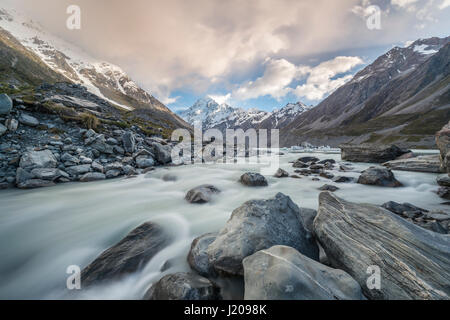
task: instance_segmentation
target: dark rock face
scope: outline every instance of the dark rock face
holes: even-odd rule
[[[220,289],[209,280],[203,277],[194,274],[186,273],[176,273],[167,275],[152,286],[144,296],[144,300],[189,300],[193,301],[200,300],[221,300]]]
[[[292,248],[284,246],[274,246],[272,248],[260,251],[244,259],[245,300],[360,300],[364,299],[360,285],[348,274],[342,270],[334,269],[321,264],[301,254],[296,250]]]
[[[218,234],[216,233],[210,233],[201,236],[197,238],[192,242],[190,251],[189,252],[187,260],[192,269],[201,275],[206,277],[211,276],[215,276],[214,270],[210,264],[208,255],[206,251],[209,245],[214,242]]]
[[[323,192],[319,198],[319,211],[314,223],[314,231],[332,266],[343,270],[350,274],[361,286],[366,296],[373,299],[450,299],[450,238],[446,235],[437,234],[421,228],[380,207],[367,204],[357,204],[345,201],[328,192]],[[367,271],[369,266],[379,266],[381,273],[381,289],[371,289],[367,287],[368,276]]]
[[[105,251],[82,271],[81,276],[82,286],[85,287],[94,285],[119,279],[122,277],[137,271],[142,267],[169,243],[170,239],[159,226],[149,222],[147,222],[130,232],[125,238],[115,245]]]
[[[374,163],[382,163],[393,160],[404,154],[410,152],[394,145],[390,146],[381,146],[365,144],[361,145],[353,145],[345,144],[340,146],[342,153],[342,160],[347,161],[355,162]]]
[[[210,264],[218,274],[242,276],[243,272],[242,259],[260,250],[266,249],[276,245],[286,245],[294,248],[312,259],[318,260],[318,248],[310,232],[308,232],[303,221],[301,210],[288,196],[278,193],[275,198],[267,200],[255,200],[246,202],[240,207],[234,210],[230,219],[214,241],[208,246],[207,251]]]
[[[446,172],[450,174],[450,122],[445,126],[443,127],[441,131],[439,131],[436,135],[436,143],[440,151],[441,168],[442,172]]]
[[[418,156],[418,157],[389,161],[382,165],[392,170],[407,171],[420,172],[435,173],[439,173],[441,172],[439,156],[435,155],[430,156]]]
[[[187,193],[185,198],[188,202],[193,203],[201,204],[205,203],[210,202],[213,195],[214,194],[221,193],[219,189],[212,185],[203,185],[192,189]]]
[[[385,168],[379,167],[372,167],[362,172],[362,173],[358,180],[358,184],[372,185],[386,187],[400,187],[403,185],[398,181],[396,180],[394,175],[391,170]]]
[[[275,174],[274,177],[279,178],[284,178],[289,177],[289,173],[286,171],[280,168]]]
[[[240,181],[243,185],[247,186],[258,187],[264,186],[268,186],[268,183],[265,177],[259,174],[255,173],[245,173],[245,174],[241,176]]]

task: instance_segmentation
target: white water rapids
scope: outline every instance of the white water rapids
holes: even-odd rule
[[[194,165],[160,169],[133,179],[119,179],[85,184],[72,183],[49,188],[25,191],[17,190],[0,191],[0,299],[63,299],[71,297],[66,288],[66,268],[71,265],[77,265],[83,268],[91,262],[102,252],[119,241],[134,228],[147,221],[158,223],[175,237],[175,241],[151,260],[143,270],[107,287],[99,288],[85,292],[77,297],[87,299],[140,299],[151,284],[167,273],[189,270],[186,257],[193,239],[203,234],[220,230],[229,218],[233,210],[249,200],[270,198],[279,192],[287,194],[301,207],[317,209],[319,189],[324,183],[333,184],[326,179],[316,182],[310,177],[277,179],[268,176],[269,188],[249,188],[238,184],[238,179],[245,172],[258,172],[258,168],[252,165],[237,165],[215,164],[211,165]],[[395,175],[406,187],[395,189],[365,186],[354,183],[334,184],[341,188],[335,194],[349,201],[372,203],[380,205],[386,201],[407,202],[426,209],[447,210],[447,206],[440,205],[443,201],[434,192],[438,188],[435,174],[404,172],[395,171]],[[222,191],[211,203],[202,205],[189,204],[183,199],[188,190],[202,184],[213,184]],[[288,154],[280,157],[280,167],[293,174],[295,170],[289,162],[303,156],[314,155],[322,160],[332,158],[340,161],[340,155],[320,154]],[[336,175],[359,177],[359,172],[345,173],[332,171]],[[357,171],[366,169],[370,164],[351,164]],[[166,261],[170,261],[170,268],[161,274],[160,269]],[[169,173],[177,181],[163,181],[161,177]]]

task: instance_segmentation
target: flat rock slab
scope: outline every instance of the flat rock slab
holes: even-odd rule
[[[153,223],[147,222],[130,232],[125,238],[115,245],[105,251],[82,271],[81,276],[82,286],[86,287],[112,281],[135,272],[144,267],[146,263],[150,261],[156,254],[169,244],[170,240],[161,227]]]
[[[450,299],[450,237],[423,229],[380,207],[374,205],[352,203],[339,198],[328,192],[322,192],[319,197],[319,211],[314,223],[314,232],[325,252],[332,266],[343,270],[350,274],[361,286],[366,296],[372,299]],[[369,266],[379,266],[381,284],[380,289],[368,289],[367,282],[369,275],[367,271]]]
[[[366,144],[356,145],[344,144],[340,146],[342,152],[341,154],[342,160],[347,161],[355,162],[374,163],[382,163],[396,159],[409,151],[400,148],[394,145],[388,146],[382,145]]]
[[[292,248],[284,246],[275,246],[269,249],[260,251],[244,259],[245,300],[360,300],[365,299],[360,286],[350,275],[341,270],[331,268],[317,262],[301,254],[296,250]]]
[[[419,172],[434,173],[441,173],[441,165],[439,155],[432,155],[430,156],[420,156],[412,158],[399,160],[394,160],[385,163],[382,165],[392,170],[405,171]]]

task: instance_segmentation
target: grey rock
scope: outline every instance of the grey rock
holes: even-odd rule
[[[96,161],[95,161],[93,162],[92,162],[91,166],[94,171],[102,173],[104,172],[104,168],[101,164]]]
[[[191,273],[177,273],[171,274],[165,276],[151,287],[145,295],[144,300],[187,300],[191,301],[202,300],[220,300],[220,289],[208,279]]]
[[[202,185],[189,190],[184,199],[190,203],[202,204],[205,203],[210,202],[213,195],[214,194],[220,193],[220,190],[212,185]]]
[[[302,157],[297,160],[298,161],[305,163],[315,163],[320,161],[321,160],[316,157],[312,157],[308,156],[306,157]]]
[[[113,170],[117,170],[121,172],[123,171],[123,164],[122,164],[118,162],[112,162],[114,163],[107,164],[105,167],[105,171],[107,172]]]
[[[119,177],[122,173],[121,170],[114,169],[112,170],[106,171],[106,177],[107,179],[111,179]]]
[[[61,156],[60,161],[64,162],[66,165],[71,166],[77,165],[80,163],[80,159],[66,152]]]
[[[275,174],[274,177],[278,178],[282,178],[289,177],[289,173],[286,171],[280,168]]]
[[[80,165],[68,167],[67,166],[66,171],[72,176],[77,176],[85,174],[91,171],[91,165],[87,164],[83,165]]]
[[[450,200],[450,187],[440,187],[437,192],[438,196],[444,199],[449,200]]]
[[[101,136],[97,136],[94,141],[91,145],[91,147],[101,153],[110,155],[114,153],[113,151],[113,147],[111,145],[107,144],[105,139],[103,135],[99,135]]]
[[[148,261],[169,244],[171,239],[165,233],[161,227],[148,221],[132,231],[123,239],[118,243],[105,251],[82,271],[81,276],[82,286],[86,287],[119,279],[137,271],[144,267]]]
[[[159,143],[155,142],[152,145],[155,155],[157,161],[162,164],[167,164],[171,162],[172,160],[171,154],[172,148],[168,145],[163,145]]]
[[[308,168],[309,166],[305,163],[301,161],[297,160],[298,161],[294,162],[293,167],[296,168]]]
[[[6,94],[0,94],[0,115],[4,115],[9,114],[13,107],[13,102],[10,97]]]
[[[436,135],[436,144],[438,147],[440,151],[440,155],[441,169],[442,172],[446,172],[450,174],[450,120],[449,123],[442,128]]]
[[[441,171],[440,164],[439,155],[433,155],[429,156],[420,156],[412,158],[407,159],[395,160],[384,163],[383,166],[387,167],[388,169],[402,171],[422,172],[433,173],[440,173]]]
[[[144,169],[155,166],[155,162],[153,158],[149,156],[144,156],[144,155],[143,156],[139,156],[135,159],[137,167],[139,168]]]
[[[219,233],[208,233],[197,238],[193,240],[187,259],[189,264],[191,268],[199,274],[206,277],[211,276],[215,276],[214,270],[209,262],[209,258],[206,251],[209,245],[214,242],[218,234]]]
[[[268,183],[265,177],[257,173],[246,173],[240,177],[240,183],[246,186],[258,186],[256,187],[263,186],[268,186]]]
[[[4,135],[7,131],[7,127],[3,126],[5,125],[0,124],[0,137]]]
[[[113,152],[117,154],[123,155],[125,154],[125,150],[121,147],[117,145],[114,145],[113,148]]]
[[[54,181],[59,178],[62,177],[68,178],[70,176],[66,173],[61,170],[56,168],[36,168],[31,171],[31,173],[34,177],[38,179],[45,180]]]
[[[73,142],[71,138],[69,137],[68,137],[64,139],[64,144],[69,145],[71,145]]]
[[[354,181],[354,178],[351,177],[339,176],[332,179],[332,181],[336,183],[349,183]]]
[[[396,214],[401,215],[402,215],[407,212],[411,212],[423,214],[429,211],[415,206],[411,204],[407,203],[400,204],[393,201],[383,203],[382,207]]]
[[[450,187],[450,176],[448,174],[444,174],[439,176],[438,175],[437,181],[438,185],[442,186],[443,187]]]
[[[125,175],[135,175],[136,173],[136,172],[135,168],[130,165],[125,165],[124,167],[123,165],[123,170],[122,170]]]
[[[122,137],[123,149],[124,147],[125,152],[126,152],[131,154],[135,152],[136,148],[135,136],[134,135],[132,132],[126,132]]]
[[[83,175],[80,179],[81,182],[91,182],[96,181],[105,180],[106,178],[105,174],[98,172],[91,172]]]
[[[107,143],[110,145],[117,145],[118,143],[117,139],[111,137],[107,139],[106,142]]]
[[[365,299],[360,286],[351,276],[342,270],[334,269],[321,264],[301,254],[295,249],[285,246],[274,246],[272,248],[260,251],[244,259],[245,300],[363,300]]]
[[[348,144],[340,145],[341,151],[341,156],[342,160],[347,161],[355,162],[376,163],[383,163],[394,160],[404,154],[409,152],[409,150],[405,150],[398,147],[394,145],[388,146],[367,144],[353,145]]]
[[[80,156],[80,160],[81,164],[92,164],[93,160],[91,158],[84,156]]]
[[[381,167],[370,167],[370,168],[362,172],[358,180],[359,184],[371,185],[387,187],[401,187],[402,185],[400,182],[396,180],[394,175],[391,170]]]
[[[22,184],[28,180],[30,180],[34,178],[34,175],[30,172],[20,167],[16,169],[16,183],[17,185]]]
[[[31,127],[35,127],[39,125],[40,124],[39,120],[32,116],[24,113],[21,113],[21,114],[18,119],[20,123]]]
[[[423,229],[397,216],[389,211],[374,205],[352,203],[339,198],[327,191],[319,195],[319,211],[314,223],[314,229],[316,237],[325,251],[332,266],[343,270],[350,274],[361,286],[366,296],[372,299],[417,299],[421,300],[450,298],[450,237]],[[369,266],[378,266],[381,270],[381,288],[370,290],[367,286],[368,275],[367,271]]]
[[[17,184],[17,187],[20,189],[30,189],[46,187],[54,186],[55,184],[54,182],[45,180],[37,179],[31,179]]]
[[[279,193],[275,198],[267,200],[255,200],[246,202],[240,207],[234,210],[230,219],[218,235],[215,241],[209,245],[207,251],[209,262],[217,273],[231,275],[243,275],[242,259],[260,250],[267,249],[275,245],[286,245],[297,249],[302,253],[314,259],[318,259],[318,248],[310,232],[306,231],[299,207],[286,195]]]
[[[57,161],[53,153],[49,150],[43,150],[41,151],[30,151],[23,154],[20,160],[20,167],[26,169],[30,170],[36,168],[55,168],[57,165]]]
[[[12,132],[14,132],[18,129],[19,123],[16,119],[11,118],[6,120],[5,125],[8,130]]]

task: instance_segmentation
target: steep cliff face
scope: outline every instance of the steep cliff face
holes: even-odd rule
[[[352,81],[344,85],[313,109],[300,115],[281,132],[282,145],[294,145],[306,141],[334,145],[344,142],[377,142],[386,143],[397,142],[412,146],[430,146],[434,144],[434,133],[445,124],[450,117],[450,43],[450,37],[442,39],[434,38],[419,40],[406,48],[394,48],[379,58],[373,63],[355,75]]]

